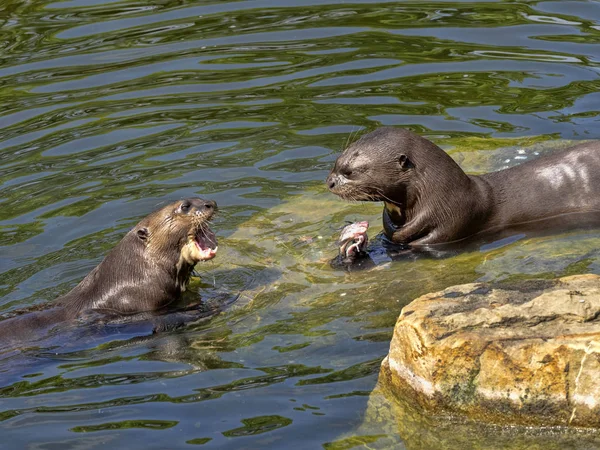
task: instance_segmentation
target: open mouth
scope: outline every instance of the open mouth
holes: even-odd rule
[[[195,244],[198,251],[199,261],[205,261],[214,258],[217,252],[218,247],[217,243],[217,239],[214,233],[207,227],[203,227],[198,229],[194,237]]]

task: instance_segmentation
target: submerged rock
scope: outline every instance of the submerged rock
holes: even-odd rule
[[[459,415],[478,421],[500,424],[600,427],[600,298],[600,277],[596,275],[579,275],[553,280],[524,281],[511,284],[469,284],[452,287],[440,292],[420,297],[404,308],[397,322],[389,354],[382,363],[380,381],[387,390],[433,413]]]
[[[467,419],[463,416],[434,415],[421,409],[384,389],[376,388],[369,396],[363,422],[350,433],[341,436],[327,448],[346,448],[370,450],[389,449],[432,450],[509,450],[588,450],[600,448],[600,431],[590,428],[585,429],[573,427],[496,425]]]

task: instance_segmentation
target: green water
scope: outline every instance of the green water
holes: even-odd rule
[[[241,297],[222,315],[179,331],[142,339],[133,336],[101,337],[82,348],[29,349],[26,365],[21,354],[4,359],[0,368],[0,448],[191,448],[243,448],[338,449],[412,445],[402,427],[364,428],[369,399],[397,317],[403,305],[419,295],[458,283],[600,272],[599,230],[535,238],[519,236],[450,259],[385,262],[367,273],[332,271],[325,262],[335,254],[335,238],[345,220],[369,219],[372,237],[380,230],[380,205],[344,203],[326,192],[323,181],[338,152],[357,135],[381,125],[404,126],[425,135],[447,149],[468,170],[481,173],[514,164],[572,140],[599,138],[600,5],[595,2],[429,2],[345,2],[333,0],[252,1],[78,0],[59,2],[2,0],[0,10],[0,313],[53,300],[79,282],[134,223],[159,205],[186,196],[198,195],[218,201],[221,211],[213,226],[220,242],[218,257],[198,267],[204,276],[191,287],[210,303],[234,292]]]

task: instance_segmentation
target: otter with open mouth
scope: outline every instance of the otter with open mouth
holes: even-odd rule
[[[189,198],[168,205],[152,213],[140,221],[76,287],[61,297],[49,308],[25,313],[0,321],[0,348],[21,341],[39,337],[53,329],[57,324],[69,321],[86,321],[91,319],[108,323],[148,318],[169,311],[169,307],[179,300],[187,285],[196,263],[214,258],[217,251],[217,239],[207,224],[217,211],[217,203],[201,198]]]
[[[436,252],[441,244],[446,248],[459,242],[464,247],[465,239],[495,237],[501,229],[505,233],[517,229],[538,233],[542,230],[559,230],[584,226],[598,226],[600,222],[600,141],[582,143],[561,151],[557,151],[510,168],[481,175],[468,175],[446,152],[430,141],[404,129],[385,127],[368,133],[352,144],[338,157],[326,181],[329,190],[343,199],[354,201],[380,201],[384,203],[383,216],[384,233],[388,240],[404,249]]]

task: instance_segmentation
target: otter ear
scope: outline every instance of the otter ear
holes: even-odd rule
[[[406,170],[414,167],[414,166],[406,154],[401,154],[398,159],[399,164],[402,169]]]
[[[145,228],[142,228],[137,231],[137,235],[142,241],[146,241],[148,237],[148,229],[144,227]]]

